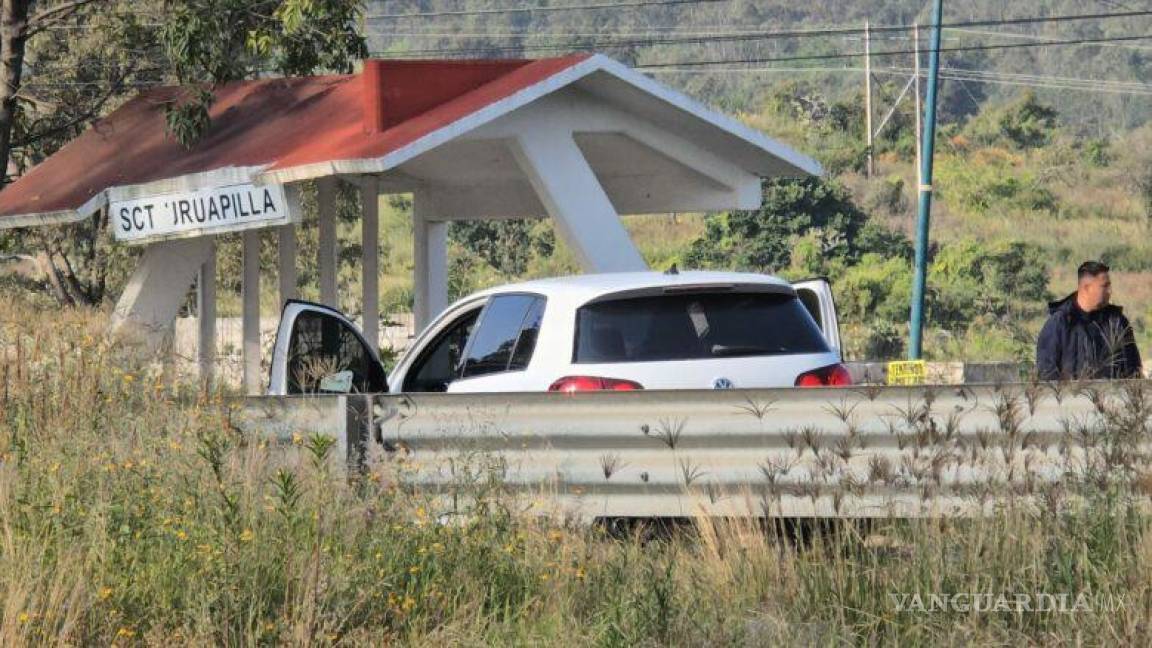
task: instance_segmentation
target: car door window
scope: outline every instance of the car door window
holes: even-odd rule
[[[543,311],[543,300],[537,296],[521,294],[495,296],[484,310],[473,338],[468,344],[461,377],[466,378],[525,368],[531,356]],[[523,340],[523,349],[517,348]]]
[[[537,297],[529,308],[524,320],[508,366],[508,371],[514,371],[526,369],[532,357],[535,347],[544,313],[545,299]]]
[[[476,308],[460,316],[442,331],[419,356],[408,371],[403,388],[405,392],[443,392],[447,390],[448,384],[457,378],[464,349],[480,313],[481,308]]]
[[[294,320],[287,360],[287,394],[314,394],[333,390],[332,385],[346,385],[336,390],[340,392],[379,393],[388,391],[386,376],[378,360],[352,327],[335,316],[315,310],[304,310]]]

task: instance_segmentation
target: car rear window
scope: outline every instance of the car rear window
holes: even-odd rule
[[[820,330],[800,301],[792,294],[764,293],[707,293],[661,295],[616,299],[589,304],[578,310],[574,363],[635,362],[797,354],[827,352],[828,346]]]

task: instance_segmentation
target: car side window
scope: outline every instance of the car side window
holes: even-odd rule
[[[485,309],[465,355],[461,377],[466,378],[526,368],[534,350],[543,312],[545,299],[534,295],[514,294],[494,297]]]
[[[796,293],[802,304],[819,327],[823,328],[822,316],[819,297],[814,290],[807,289],[797,289]]]
[[[382,393],[388,391],[386,376],[377,359],[353,329],[340,319],[322,312],[308,310],[300,313],[294,321],[287,359],[287,394],[312,394],[326,392]]]
[[[418,357],[409,370],[402,389],[407,392],[445,392],[451,382],[457,378],[461,361],[465,347],[481,311],[481,308],[475,308],[461,316],[441,332]]]
[[[514,371],[526,369],[532,357],[536,344],[544,312],[544,307],[546,302],[544,298],[537,297],[529,308],[524,320],[508,366],[508,371]]]

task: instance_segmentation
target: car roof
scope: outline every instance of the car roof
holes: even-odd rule
[[[502,285],[477,292],[472,297],[485,296],[498,293],[521,292],[535,293],[550,297],[562,297],[583,301],[594,299],[608,294],[653,288],[715,284],[748,284],[769,285],[790,288],[790,283],[775,276],[752,273],[705,271],[686,271],[673,274],[653,271],[575,275],[535,280]]]

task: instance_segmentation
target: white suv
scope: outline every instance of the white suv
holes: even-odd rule
[[[838,327],[830,287],[823,279],[792,284],[768,275],[712,272],[641,272],[574,276],[511,284],[479,292],[454,303],[421,333],[388,376],[357,329],[337,310],[293,300],[284,307],[274,353],[269,393],[273,395],[334,392],[517,392],[650,389],[710,389],[845,385],[852,381],[841,363]]]

